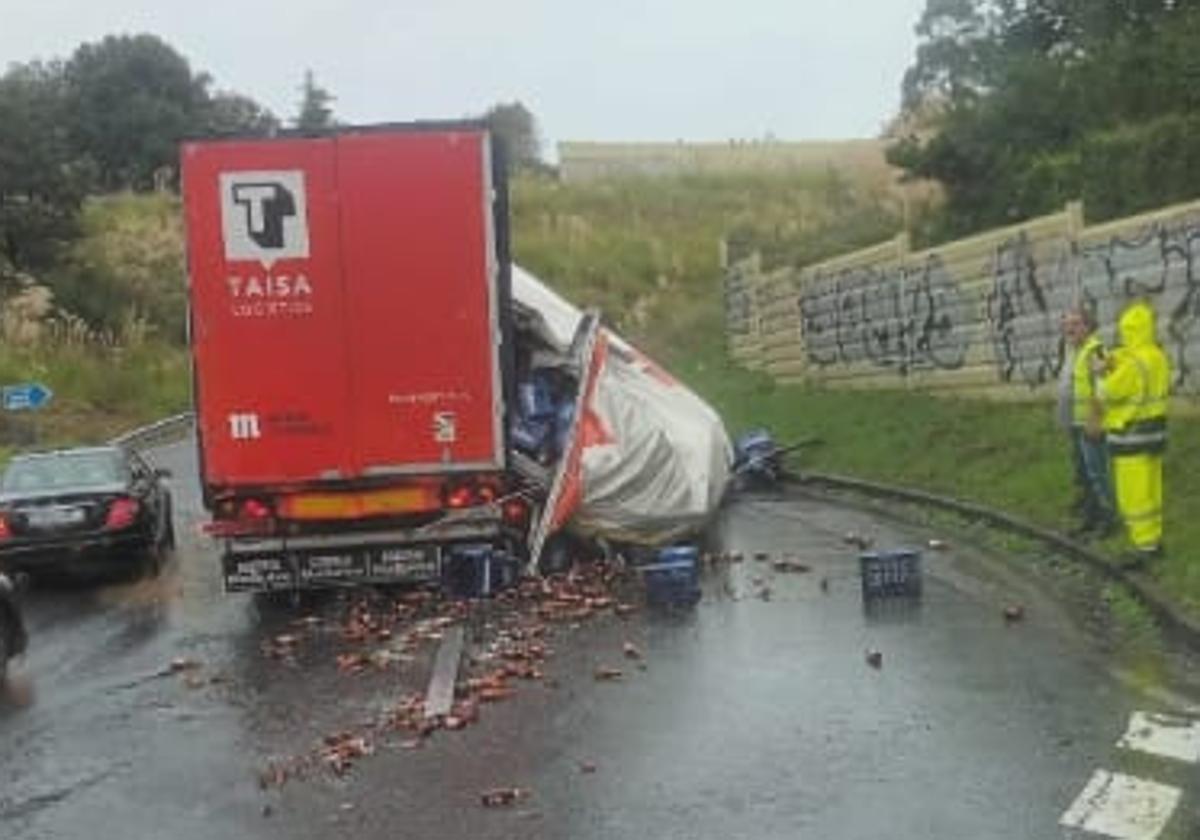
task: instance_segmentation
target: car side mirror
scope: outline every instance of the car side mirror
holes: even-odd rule
[[[154,473],[155,477],[161,479],[168,479],[173,477],[173,473],[169,468],[155,468]]]

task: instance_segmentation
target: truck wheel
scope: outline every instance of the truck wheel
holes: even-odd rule
[[[538,562],[538,570],[543,575],[565,573],[572,567],[576,558],[576,547],[573,540],[565,534],[554,535],[547,539]]]

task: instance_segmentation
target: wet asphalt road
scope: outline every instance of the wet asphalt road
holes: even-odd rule
[[[293,666],[263,657],[260,642],[286,629],[296,613],[220,593],[214,555],[193,527],[201,518],[191,445],[179,444],[151,452],[153,461],[173,469],[180,551],[158,581],[32,593],[27,607],[32,647],[0,707],[0,838],[56,838],[626,838],[1062,838],[1057,820],[1096,768],[1122,766],[1115,744],[1133,709],[1155,707],[1116,682],[1052,604],[964,549],[927,555],[925,596],[920,609],[864,614],[853,551],[842,543],[847,530],[873,535],[880,545],[911,544],[928,536],[804,497],[745,501],[726,510],[721,531],[726,548],[747,553],[746,562],[708,573],[705,600],[693,613],[598,619],[554,638],[547,682],[524,685],[516,698],[486,708],[482,723],[462,733],[438,733],[419,751],[384,742],[342,779],[323,774],[262,791],[256,775],[271,758],[303,753],[325,734],[371,721],[402,692],[424,688],[429,656],[374,674],[348,677],[333,666],[334,640],[305,650]],[[498,785],[529,787],[532,798],[503,812],[479,807],[479,791]],[[809,574],[776,574],[749,557],[757,551],[795,555],[814,568]],[[1195,813],[1189,792],[1166,837],[1189,837]],[[592,670],[605,663],[628,669],[620,683],[596,683]],[[631,669],[620,658],[625,640],[644,650],[646,670]],[[1000,610],[1017,601],[1027,607],[1026,621],[1007,627]],[[162,673],[180,656],[201,664],[185,674]],[[334,597],[303,608],[336,613],[341,603]],[[883,668],[867,667],[866,650],[882,652]]]

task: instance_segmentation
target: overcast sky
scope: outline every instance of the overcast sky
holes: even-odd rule
[[[217,87],[247,93],[286,118],[294,114],[305,67],[336,96],[335,113],[342,122],[364,122],[457,117],[481,111],[493,102],[520,99],[536,114],[547,146],[559,140],[713,140],[762,137],[769,132],[781,139],[872,137],[897,108],[900,77],[914,54],[913,27],[926,0],[596,0],[407,0],[341,0],[0,0],[0,61],[4,63],[68,55],[77,44],[111,33],[153,31],[182,52],[194,66],[215,76]]]

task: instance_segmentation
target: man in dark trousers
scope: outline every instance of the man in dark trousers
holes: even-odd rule
[[[1071,532],[1073,536],[1095,536],[1104,538],[1112,534],[1116,527],[1115,505],[1110,474],[1109,456],[1096,398],[1097,375],[1093,369],[1095,361],[1104,357],[1104,347],[1096,331],[1095,317],[1086,306],[1076,305],[1064,315],[1062,325],[1069,353],[1064,361],[1059,394],[1059,421],[1068,433],[1074,468],[1074,479],[1077,491],[1076,511],[1082,519]]]

